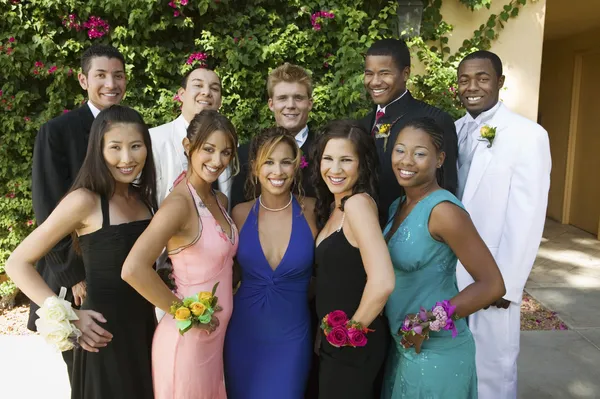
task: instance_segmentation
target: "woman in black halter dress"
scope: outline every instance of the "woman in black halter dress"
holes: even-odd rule
[[[315,147],[314,159],[320,161],[313,166],[313,176],[317,190],[317,213],[323,229],[318,237],[315,255],[317,272],[316,287],[317,314],[321,319],[334,310],[342,310],[351,319],[374,331],[367,333],[367,344],[362,347],[337,347],[330,344],[321,330],[320,353],[319,398],[349,398],[364,399],[375,398],[381,387],[377,377],[384,363],[389,341],[386,322],[381,314],[386,301],[394,287],[394,276],[391,262],[379,224],[377,206],[375,201],[377,178],[376,174],[377,156],[372,139],[354,121],[333,121],[326,126]]]
[[[130,249],[148,224],[156,208],[154,167],[149,132],[141,116],[131,108],[114,105],[100,112],[92,125],[86,157],[72,188],[47,219],[16,248],[6,266],[7,271],[26,295],[39,305],[54,294],[32,266],[61,240],[71,233],[75,252],[82,256],[86,274],[87,296],[79,310],[74,310],[79,320],[72,323],[84,334],[77,340],[82,347],[75,349],[71,397],[75,399],[149,399],[153,397],[150,359],[153,333],[156,323],[153,306],[121,279],[121,269]]]

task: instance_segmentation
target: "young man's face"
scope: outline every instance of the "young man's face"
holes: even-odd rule
[[[366,57],[365,63],[364,80],[364,84],[365,88],[371,97],[374,103],[382,106],[386,105],[400,96],[406,89],[406,84],[410,72],[410,68],[399,69],[392,56],[384,55],[371,55]]]
[[[95,57],[91,59],[90,68],[87,74],[79,73],[78,78],[80,84],[83,89],[87,91],[89,100],[97,108],[101,110],[115,104],[119,104],[124,96],[126,89],[126,76],[124,66],[119,59],[115,58],[101,57]]]
[[[458,72],[458,93],[461,101],[469,113],[474,117],[494,107],[499,99],[499,92],[504,83],[504,76],[498,77],[492,63],[489,59],[471,59],[462,62],[459,67]]]
[[[204,109],[217,110],[221,107],[222,99],[221,83],[219,78],[214,71],[204,68],[198,68],[190,73],[187,81],[186,88],[179,88],[178,95],[182,103],[182,113],[185,119],[189,122],[193,119],[193,117]]]
[[[313,104],[313,100],[309,96],[307,87],[301,83],[295,82],[292,83],[283,81],[276,84],[273,88],[273,95],[268,101],[269,109],[273,112],[277,125],[285,128],[293,134],[297,134],[301,130],[307,125],[308,116]]]

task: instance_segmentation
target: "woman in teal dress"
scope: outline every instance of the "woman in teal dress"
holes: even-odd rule
[[[388,319],[393,341],[387,363],[382,398],[436,399],[477,399],[477,384],[474,341],[466,323],[466,316],[491,304],[505,293],[504,282],[495,261],[477,232],[462,204],[453,194],[439,187],[443,173],[441,168],[445,155],[443,151],[443,132],[432,119],[422,118],[408,123],[398,135],[392,153],[392,165],[398,181],[406,195],[398,199],[390,206],[388,222],[384,231],[394,268],[396,283],[394,291],[388,300],[385,312]],[[451,330],[430,331],[426,328],[422,334],[407,335],[403,339],[401,329],[406,316],[418,314],[421,307],[430,310],[437,303],[448,299],[455,308],[456,337]],[[457,256],[474,278],[475,282],[459,294],[455,274]]]

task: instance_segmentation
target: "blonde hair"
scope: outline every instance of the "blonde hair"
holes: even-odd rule
[[[307,90],[308,97],[311,98],[313,90],[311,77],[305,69],[299,66],[287,62],[272,71],[269,75],[267,81],[267,90],[269,98],[273,98],[273,91],[275,86],[280,82],[295,83],[299,83],[305,86]]]

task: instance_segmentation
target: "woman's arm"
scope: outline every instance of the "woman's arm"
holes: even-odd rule
[[[5,265],[6,272],[14,282],[32,301],[41,306],[45,299],[56,295],[45,282],[33,266],[54,247],[61,240],[83,226],[84,222],[97,206],[97,197],[86,190],[80,189],[69,194],[60,202],[46,220],[27,237],[22,242],[12,253]]]
[[[30,299],[41,307],[46,298],[56,295],[50,288],[35,269],[34,264],[44,256],[62,239],[78,229],[84,227],[85,221],[98,206],[98,196],[82,188],[67,195],[43,223],[28,236],[12,253],[5,265],[6,272],[14,282]],[[93,311],[82,311],[74,310],[80,319],[74,323],[84,334],[80,339],[80,343],[84,349],[94,352],[98,352],[98,347],[104,347],[111,340],[112,335],[93,321],[107,322],[101,314]]]
[[[153,269],[153,265],[171,238],[180,232],[185,226],[186,220],[190,215],[188,198],[174,191],[165,200],[149,225],[135,243],[123,265],[121,277],[152,304],[168,313],[172,303],[180,300],[172,292]],[[197,220],[195,213],[192,219]]]
[[[391,260],[379,223],[377,207],[372,199],[367,194],[357,194],[348,199],[345,204],[346,219],[351,230],[352,237],[357,242],[367,276],[367,282],[358,308],[352,318],[366,327],[380,314],[384,307],[390,294],[394,291],[395,277]]]
[[[503,296],[506,292],[502,276],[494,259],[489,250],[477,232],[468,214],[461,208],[449,202],[444,202],[437,205],[432,211],[429,222],[429,231],[434,238],[447,243],[473,278],[474,282],[449,301],[456,307],[456,313],[461,317],[465,317],[489,305]],[[441,301],[449,298],[438,298]]]

